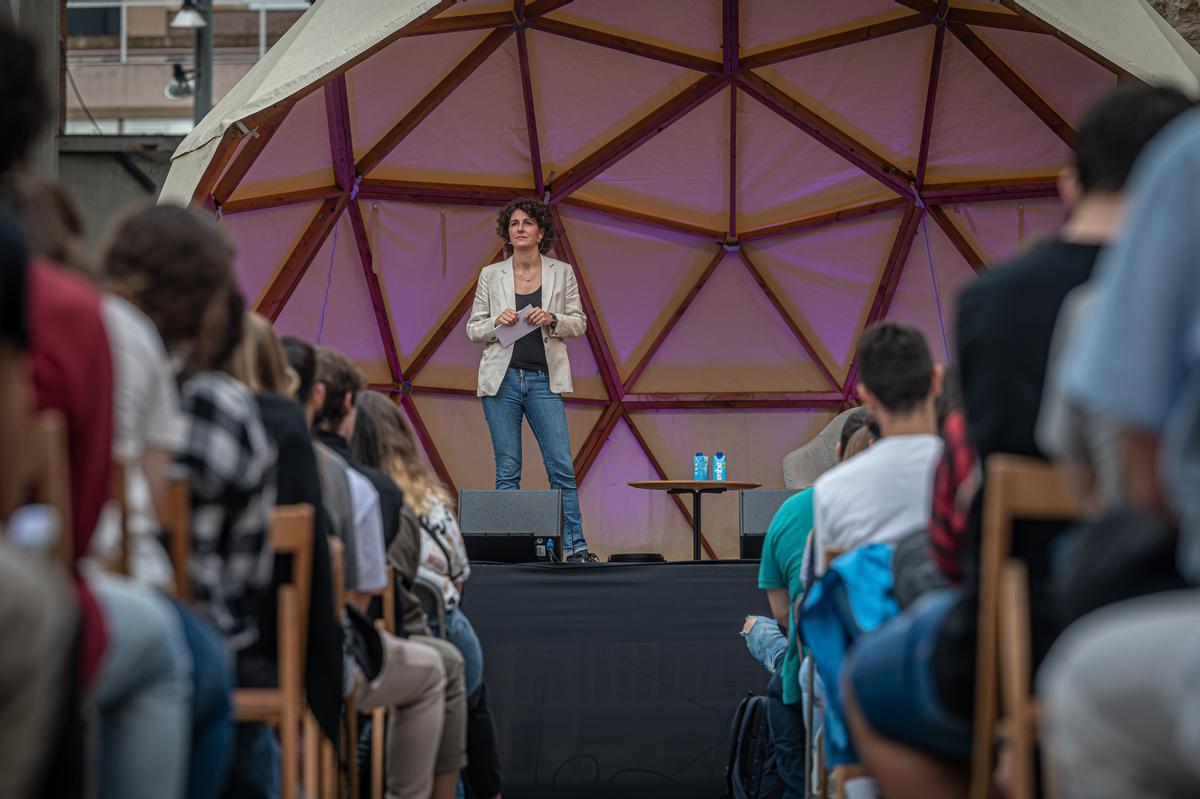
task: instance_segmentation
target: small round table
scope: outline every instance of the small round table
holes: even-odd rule
[[[665,491],[669,494],[691,494],[693,509],[693,530],[694,560],[701,560],[701,495],[723,493],[730,490],[749,490],[761,487],[761,483],[749,482],[699,480],[653,480],[629,482],[629,486],[640,489]]]

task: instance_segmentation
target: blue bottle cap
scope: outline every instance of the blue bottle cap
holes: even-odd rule
[[[724,453],[720,451],[717,451],[715,454],[716,457],[724,457]]]
[[[703,453],[698,451],[696,454],[697,457],[703,457]]]

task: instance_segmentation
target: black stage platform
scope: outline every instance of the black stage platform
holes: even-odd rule
[[[763,692],[769,675],[751,658],[739,634],[746,613],[769,613],[764,591],[756,589],[758,562],[712,561],[650,564],[535,565],[474,565],[463,604],[484,646],[486,681],[500,736],[506,799],[635,799],[717,799],[721,796],[730,723],[738,702],[750,691]]]

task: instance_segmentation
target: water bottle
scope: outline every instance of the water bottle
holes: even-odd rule
[[[546,540],[544,549],[545,553],[545,560],[552,563],[556,561],[554,546],[554,538],[547,538]]]
[[[693,480],[708,480],[708,458],[701,452],[697,452],[694,457],[693,466]]]
[[[712,479],[715,481],[726,481],[726,457],[723,452],[719,451],[714,454],[712,469]]]

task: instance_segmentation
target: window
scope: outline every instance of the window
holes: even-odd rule
[[[67,19],[68,36],[120,36],[120,8],[69,8]]]

